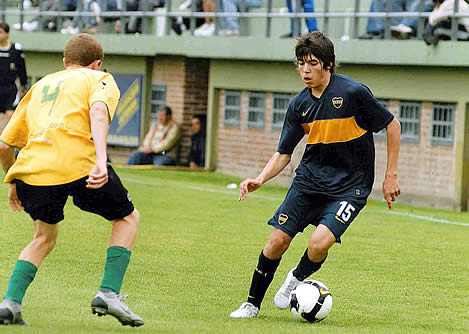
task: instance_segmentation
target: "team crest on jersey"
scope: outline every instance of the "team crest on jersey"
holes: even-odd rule
[[[288,219],[288,215],[284,214],[280,214],[278,219],[278,223],[281,225],[285,223]]]
[[[332,99],[332,103],[335,108],[338,109],[342,106],[343,102],[343,98],[341,97],[335,97],[333,98]]]

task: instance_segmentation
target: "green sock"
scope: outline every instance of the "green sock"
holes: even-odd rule
[[[4,298],[21,304],[26,291],[29,286],[33,280],[36,274],[37,270],[36,266],[29,262],[21,260],[18,260],[9,281],[8,285],[8,289],[6,294]]]
[[[107,255],[103,278],[100,288],[100,290],[105,291],[113,291],[119,294],[122,284],[126,270],[130,261],[131,252],[123,247],[114,246],[107,249]]]

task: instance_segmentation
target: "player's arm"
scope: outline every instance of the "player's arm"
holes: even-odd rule
[[[21,98],[26,94],[27,86],[26,88],[27,83],[26,64],[25,66],[24,54],[21,46],[17,43],[15,43],[15,48],[17,48],[18,54],[18,56],[16,60],[16,66],[18,75],[20,80],[21,88]]]
[[[0,141],[0,158],[2,167],[5,173],[6,174],[15,161],[14,154],[14,148],[8,145],[2,141]]]
[[[0,159],[3,169],[6,174],[11,166],[13,165],[15,161],[14,152],[14,148],[8,145],[2,141],[0,141]],[[16,183],[10,183],[9,188],[8,195],[10,207],[11,207],[13,211],[21,211],[24,209],[21,204],[18,198],[16,190]]]
[[[107,143],[106,145],[109,125],[109,112],[106,104],[102,102],[97,102],[92,105],[90,111],[91,131],[96,152],[96,164],[92,169],[87,180],[87,188],[96,189],[100,188],[108,181],[107,166],[106,167],[107,159]]]
[[[242,182],[240,186],[240,193],[238,201],[244,200],[249,192],[252,192],[256,190],[260,187],[266,182],[273,178],[277,175],[287,166],[291,159],[291,155],[287,154],[283,154],[276,152],[271,158],[257,178],[253,179],[247,179]]]
[[[249,192],[255,191],[265,183],[277,175],[287,166],[291,159],[291,155],[299,141],[303,138],[305,133],[301,125],[301,121],[298,116],[300,112],[295,110],[295,97],[289,104],[285,117],[277,151],[271,158],[257,178],[253,179],[247,179],[241,183],[240,188],[239,201],[244,200]]]
[[[388,125],[386,128],[387,134],[387,164],[384,182],[383,183],[383,192],[384,198],[390,210],[393,208],[391,203],[395,201],[396,197],[400,195],[400,189],[397,172],[398,166],[398,158],[400,146],[400,137],[401,127],[399,121],[395,117]]]

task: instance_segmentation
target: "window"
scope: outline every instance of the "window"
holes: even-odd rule
[[[379,140],[385,140],[386,138],[386,130],[385,128],[380,131],[376,133],[373,133],[374,139]],[[378,99],[379,102],[388,110],[389,110],[389,102],[388,100],[384,100]]]
[[[273,94],[272,99],[273,100],[272,105],[272,130],[278,130],[282,129],[283,124],[286,112],[289,104],[290,98],[290,94]]]
[[[420,125],[420,103],[416,102],[401,102],[400,107],[399,120],[401,124],[401,140],[409,142],[416,143],[419,141]]]
[[[158,111],[166,105],[166,85],[158,84],[153,84],[152,86],[151,97],[151,119],[156,119]]]
[[[252,128],[263,129],[264,127],[265,105],[265,93],[249,92],[248,116],[248,128]]]
[[[453,145],[454,131],[454,122],[455,106],[454,104],[434,103],[433,106],[432,118],[431,131],[431,143],[434,145],[440,145],[451,146]]]
[[[241,98],[241,92],[237,91],[230,91],[226,90],[225,93],[225,98],[224,121],[224,126],[240,127]]]

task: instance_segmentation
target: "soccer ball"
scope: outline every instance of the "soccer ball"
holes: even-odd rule
[[[332,305],[332,297],[330,292],[326,286],[322,282],[314,280],[304,281],[297,286],[291,293],[290,297],[290,307],[291,311],[296,317],[300,319],[302,318],[310,322],[318,322],[326,318],[330,312]]]

